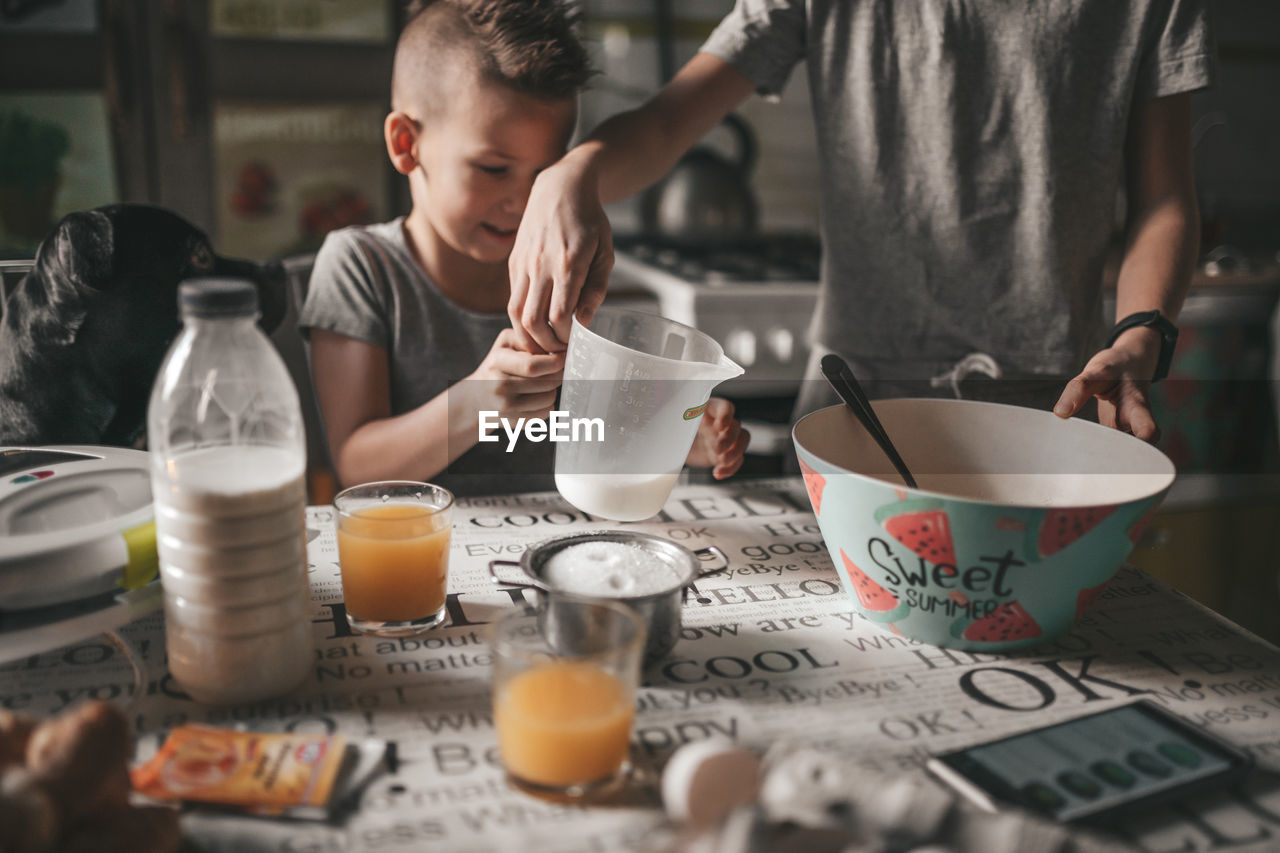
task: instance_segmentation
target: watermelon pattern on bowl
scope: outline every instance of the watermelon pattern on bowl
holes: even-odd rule
[[[1145,523],[1173,482],[1173,464],[1159,451],[1132,437],[1085,421],[1059,419],[1051,413],[1002,405],[940,399],[878,401],[874,408],[921,486],[908,490],[853,416],[838,406],[803,417],[793,429],[793,440],[822,534],[850,603],[865,618],[923,643],[996,653],[1043,643],[1065,634],[1120,568]]]
[[[880,508],[876,513],[876,520],[882,523],[886,531],[919,557],[935,564],[956,569],[956,557],[947,514],[941,501],[933,499],[904,500],[896,504]]]
[[[820,515],[822,497],[826,482],[825,478],[801,459],[800,466],[805,486],[813,507],[815,515]]]
[[[853,586],[854,592],[862,606],[864,614],[874,621],[891,623],[905,615],[910,609],[899,601],[895,595],[878,584],[854,564],[844,552],[840,552],[846,573]]]
[[[1051,509],[1046,512],[1038,533],[1037,541],[1034,549],[1028,547],[1028,553],[1034,553],[1037,559],[1051,556],[1061,551],[1082,538],[1116,510],[1117,506],[1096,506],[1075,508]]]
[[[974,621],[958,620],[952,625],[952,633],[966,640],[983,643],[1005,643],[1039,638],[1043,633],[1040,627],[1018,601],[1010,601],[996,607],[993,611]]]
[[[1077,595],[1076,616],[1078,620],[1087,610],[1101,595],[1110,583],[1110,578],[1097,586],[1080,590]]]

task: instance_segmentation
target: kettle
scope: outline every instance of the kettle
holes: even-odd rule
[[[663,180],[646,191],[641,200],[641,216],[645,232],[676,242],[729,242],[750,237],[755,232],[757,220],[756,202],[749,185],[749,174],[756,158],[755,138],[745,120],[731,113],[722,122],[732,130],[737,142],[738,152],[735,159],[729,160],[711,148],[699,145],[688,152]]]

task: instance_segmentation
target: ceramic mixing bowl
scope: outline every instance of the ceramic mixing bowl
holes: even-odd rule
[[[1078,419],[1063,420],[1046,411],[997,404],[945,399],[900,399],[875,402],[874,409],[920,487],[907,489],[881,450],[845,406],[828,407],[805,416],[793,428],[793,438],[815,515],[844,589],[859,613],[905,636],[935,645],[974,650],[1003,651],[1044,642],[1066,632],[1117,572],[1176,476],[1173,464],[1162,452],[1130,435]]]

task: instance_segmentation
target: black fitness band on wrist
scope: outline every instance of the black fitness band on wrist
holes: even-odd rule
[[[1105,346],[1109,349],[1121,334],[1131,328],[1139,326],[1147,326],[1156,330],[1161,335],[1161,345],[1158,362],[1151,382],[1157,382],[1167,376],[1178,337],[1178,328],[1157,310],[1150,310],[1132,314],[1118,321],[1111,331]]]

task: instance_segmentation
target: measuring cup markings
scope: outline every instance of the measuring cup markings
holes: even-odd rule
[[[705,404],[717,383],[742,373],[742,369],[725,357],[719,344],[701,332],[655,315],[617,309],[601,309],[588,330],[575,319],[567,358],[574,381],[565,381],[560,403],[574,417],[601,417],[605,424],[605,440],[589,449],[561,442],[556,449],[556,479],[563,496],[580,509],[614,520],[640,520],[657,512],[668,496],[696,434],[698,418],[685,415]]]

